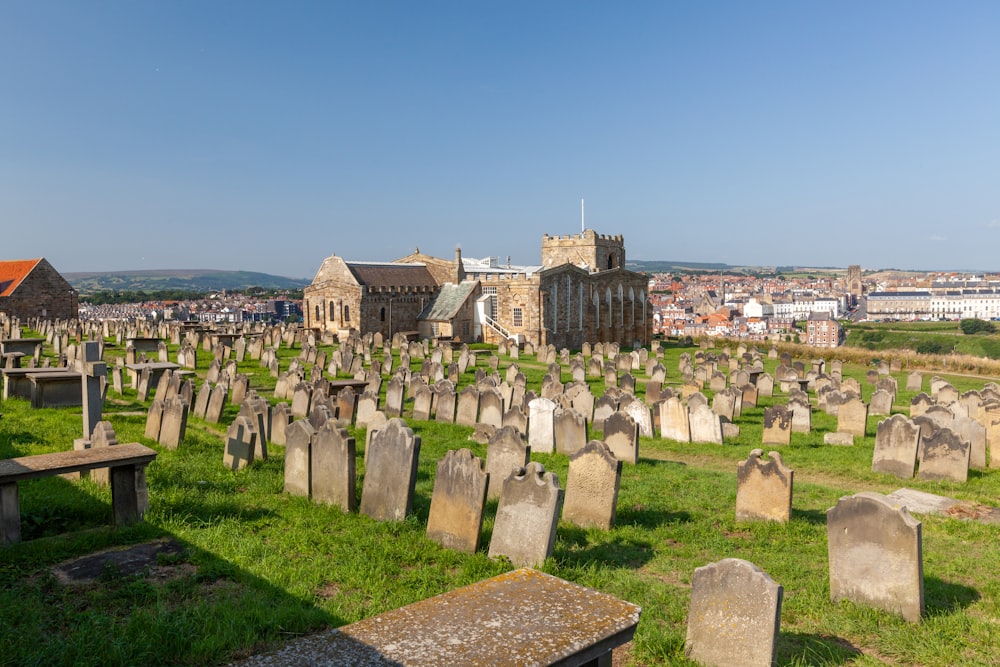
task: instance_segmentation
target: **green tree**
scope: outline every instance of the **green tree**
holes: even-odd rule
[[[995,325],[991,322],[973,318],[967,318],[961,320],[959,325],[964,334],[969,335],[980,333],[994,333],[996,329]]]

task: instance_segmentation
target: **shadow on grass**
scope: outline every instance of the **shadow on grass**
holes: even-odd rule
[[[615,536],[608,540],[598,541],[591,541],[591,531],[579,527],[563,524],[559,527],[554,557],[569,565],[587,567],[596,562],[633,569],[638,569],[650,561],[655,555],[653,545],[647,541]],[[611,536],[601,531],[600,536],[605,538]]]
[[[937,577],[924,574],[924,593],[925,609],[924,616],[936,616],[947,615],[961,610],[970,606],[981,598],[979,591],[967,586],[945,581]]]
[[[827,521],[826,511],[822,510],[809,510],[797,509],[793,507],[791,515],[791,519],[799,519],[815,525],[826,525]]]
[[[686,523],[692,521],[689,513],[685,511],[674,512],[666,511],[660,508],[651,508],[641,505],[635,505],[628,507],[618,505],[615,521],[617,525],[633,525],[646,529],[654,529],[660,526],[670,524]]]
[[[780,631],[776,653],[776,665],[841,665],[862,655],[861,651],[847,640],[834,636],[817,634],[788,632]]]

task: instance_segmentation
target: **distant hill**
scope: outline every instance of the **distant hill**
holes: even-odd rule
[[[90,294],[95,292],[119,290],[138,291],[181,290],[199,292],[209,292],[227,290],[239,290],[257,286],[266,289],[301,289],[311,282],[306,279],[296,279],[256,272],[208,270],[144,270],[111,272],[63,273],[63,277],[82,294]]]

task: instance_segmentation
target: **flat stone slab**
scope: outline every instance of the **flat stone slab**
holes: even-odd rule
[[[160,555],[175,555],[184,552],[183,546],[177,541],[164,539],[123,548],[117,547],[108,549],[60,563],[52,569],[53,574],[59,582],[65,585],[89,585],[106,576],[111,572],[120,576],[134,576],[152,573],[156,567]]]
[[[640,607],[614,597],[528,568],[523,568],[332,630],[299,639],[274,652],[234,663],[234,667],[343,667],[440,667],[446,665],[527,667],[549,665],[584,665],[631,639],[639,619]]]
[[[1000,525],[1000,508],[991,507],[906,488],[902,488],[886,496],[890,501],[907,508],[910,513],[942,515]]]

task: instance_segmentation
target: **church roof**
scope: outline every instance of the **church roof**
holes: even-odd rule
[[[436,287],[437,283],[424,264],[407,264],[371,262],[352,262],[347,262],[347,267],[359,284],[369,287]]]
[[[451,320],[466,301],[476,286],[478,281],[470,280],[458,284],[446,283],[442,285],[439,293],[431,301],[418,316],[418,320],[441,321]]]
[[[42,258],[27,260],[20,260],[0,261],[0,297],[5,297],[9,296],[14,292],[24,279],[42,260]]]

